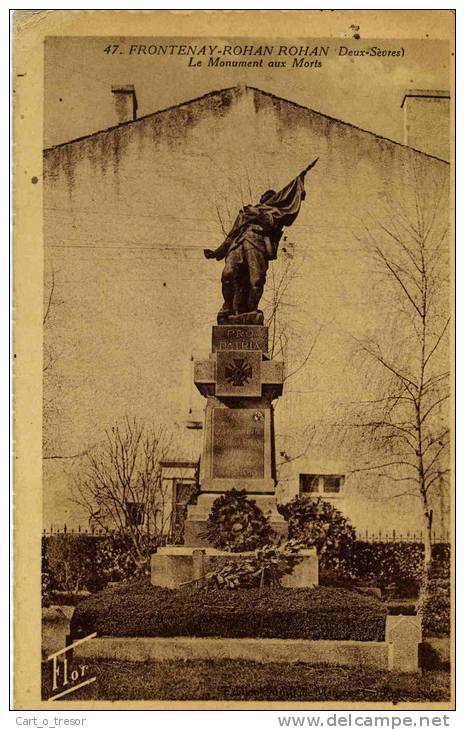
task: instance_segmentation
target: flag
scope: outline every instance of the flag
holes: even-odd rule
[[[273,191],[269,191],[262,196],[261,203],[273,209],[273,217],[276,227],[290,226],[296,219],[300,210],[302,200],[305,196],[305,191],[304,182],[306,173],[317,163],[317,158],[295,178],[282,189],[277,192]]]

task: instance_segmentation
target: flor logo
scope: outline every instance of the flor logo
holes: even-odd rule
[[[231,364],[227,365],[225,369],[225,374],[226,380],[234,386],[242,386],[250,381],[252,377],[252,368],[245,359],[238,359],[233,360]]]

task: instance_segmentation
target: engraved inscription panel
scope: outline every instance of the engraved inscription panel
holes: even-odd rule
[[[268,328],[261,325],[218,325],[213,327],[212,334],[212,351],[217,352],[223,350],[254,350],[267,353],[268,349]]]
[[[212,474],[213,478],[264,478],[265,411],[261,409],[229,409],[215,408],[213,414],[213,423]]]

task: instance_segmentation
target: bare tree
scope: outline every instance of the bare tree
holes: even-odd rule
[[[84,462],[73,487],[74,501],[85,509],[91,521],[107,534],[123,534],[127,536],[135,563],[142,569],[153,546],[153,540],[168,531],[172,513],[171,495],[162,481],[160,462],[167,456],[172,444],[172,436],[164,427],[154,428],[146,426],[135,418],[131,420],[126,417],[121,424],[117,423],[105,432],[105,440],[85,455]]]
[[[399,484],[399,493],[393,496],[414,495],[420,499],[425,540],[425,570],[429,566],[432,556],[433,491],[443,487],[449,472],[449,358],[448,247],[448,212],[445,176],[428,177],[419,165],[411,167],[403,201],[387,198],[382,217],[368,216],[358,239],[370,252],[376,264],[376,294],[385,308],[386,316],[384,329],[369,337],[355,338],[357,351],[363,358],[370,397],[357,403],[349,428],[356,427],[367,450],[356,471],[366,471]],[[373,453],[382,454],[379,459],[373,459]]]

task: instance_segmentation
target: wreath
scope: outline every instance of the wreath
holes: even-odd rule
[[[232,489],[214,501],[203,535],[215,548],[232,552],[252,551],[273,541],[275,534],[267,518],[253,500],[249,499],[245,490],[238,490]]]

